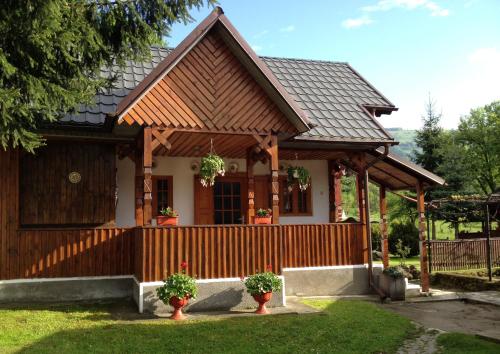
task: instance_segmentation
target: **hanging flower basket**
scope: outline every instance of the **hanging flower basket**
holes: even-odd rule
[[[308,170],[303,167],[299,166],[292,166],[288,168],[287,172],[288,178],[287,176],[287,181],[289,186],[297,182],[301,191],[305,191],[310,185],[310,175]]]
[[[200,177],[201,183],[204,187],[210,187],[214,185],[216,176],[219,175],[224,176],[225,172],[225,165],[223,159],[219,156],[214,153],[210,153],[201,159],[200,173]]]

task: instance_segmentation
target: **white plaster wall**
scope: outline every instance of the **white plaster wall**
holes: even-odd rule
[[[184,225],[189,225],[194,223],[194,173],[190,168],[191,162],[201,160],[196,158],[168,157],[159,156],[154,158],[155,166],[152,171],[154,175],[173,175],[173,206],[180,213],[179,224]],[[328,203],[328,186],[327,161],[323,160],[297,161],[279,161],[290,164],[303,166],[308,169],[311,175],[312,187],[313,216],[280,216],[280,223],[287,224],[314,223],[325,223],[329,222]],[[129,159],[117,160],[117,171],[118,201],[116,215],[116,223],[118,227],[134,226],[135,222],[134,199],[134,182],[135,164]],[[254,167],[254,175],[269,175],[269,167],[259,162]],[[246,172],[246,161],[242,159],[225,159],[226,167],[231,162],[237,162],[239,166],[238,172]]]

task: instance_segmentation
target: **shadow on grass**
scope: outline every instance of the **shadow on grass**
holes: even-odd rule
[[[40,339],[22,345],[21,353],[43,353],[68,352],[72,353],[103,352],[135,353],[150,352],[200,353],[205,352],[223,353],[256,352],[319,352],[323,353],[340,352],[363,353],[386,352],[394,352],[409,335],[415,330],[410,321],[400,316],[383,310],[372,304],[359,301],[341,301],[332,303],[324,301],[310,301],[309,304],[321,309],[327,314],[289,315],[244,317],[177,322],[162,320],[128,322],[106,321],[97,321],[85,328],[63,329],[56,330]]]

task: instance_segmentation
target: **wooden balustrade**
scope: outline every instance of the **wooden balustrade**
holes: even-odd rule
[[[187,274],[203,279],[242,277],[265,269],[270,264],[274,273],[281,274],[282,268],[362,264],[369,261],[361,224],[318,224],[316,225],[241,225],[185,226],[162,228],[149,227],[136,229],[136,241],[135,274],[139,281],[145,282],[161,280],[171,274],[181,271],[181,262],[186,261],[188,265]]]
[[[431,271],[443,271],[487,268],[486,239],[482,239],[447,241],[431,241]],[[500,267],[500,239],[491,239],[491,245],[492,263],[494,267]]]
[[[134,234],[132,229],[108,228],[110,229],[52,229],[22,230],[18,231],[18,246],[15,252],[17,252],[18,266],[9,270],[9,279],[24,278],[44,278],[67,277],[96,276],[131,275],[134,270],[133,258],[134,248]]]

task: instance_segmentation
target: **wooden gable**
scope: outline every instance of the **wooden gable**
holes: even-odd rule
[[[212,29],[164,76],[133,104],[123,116],[123,120],[129,124],[136,122],[141,125],[155,125],[168,128],[233,132],[264,133],[279,132],[294,133],[298,130],[282,112],[230,50],[216,30]]]

